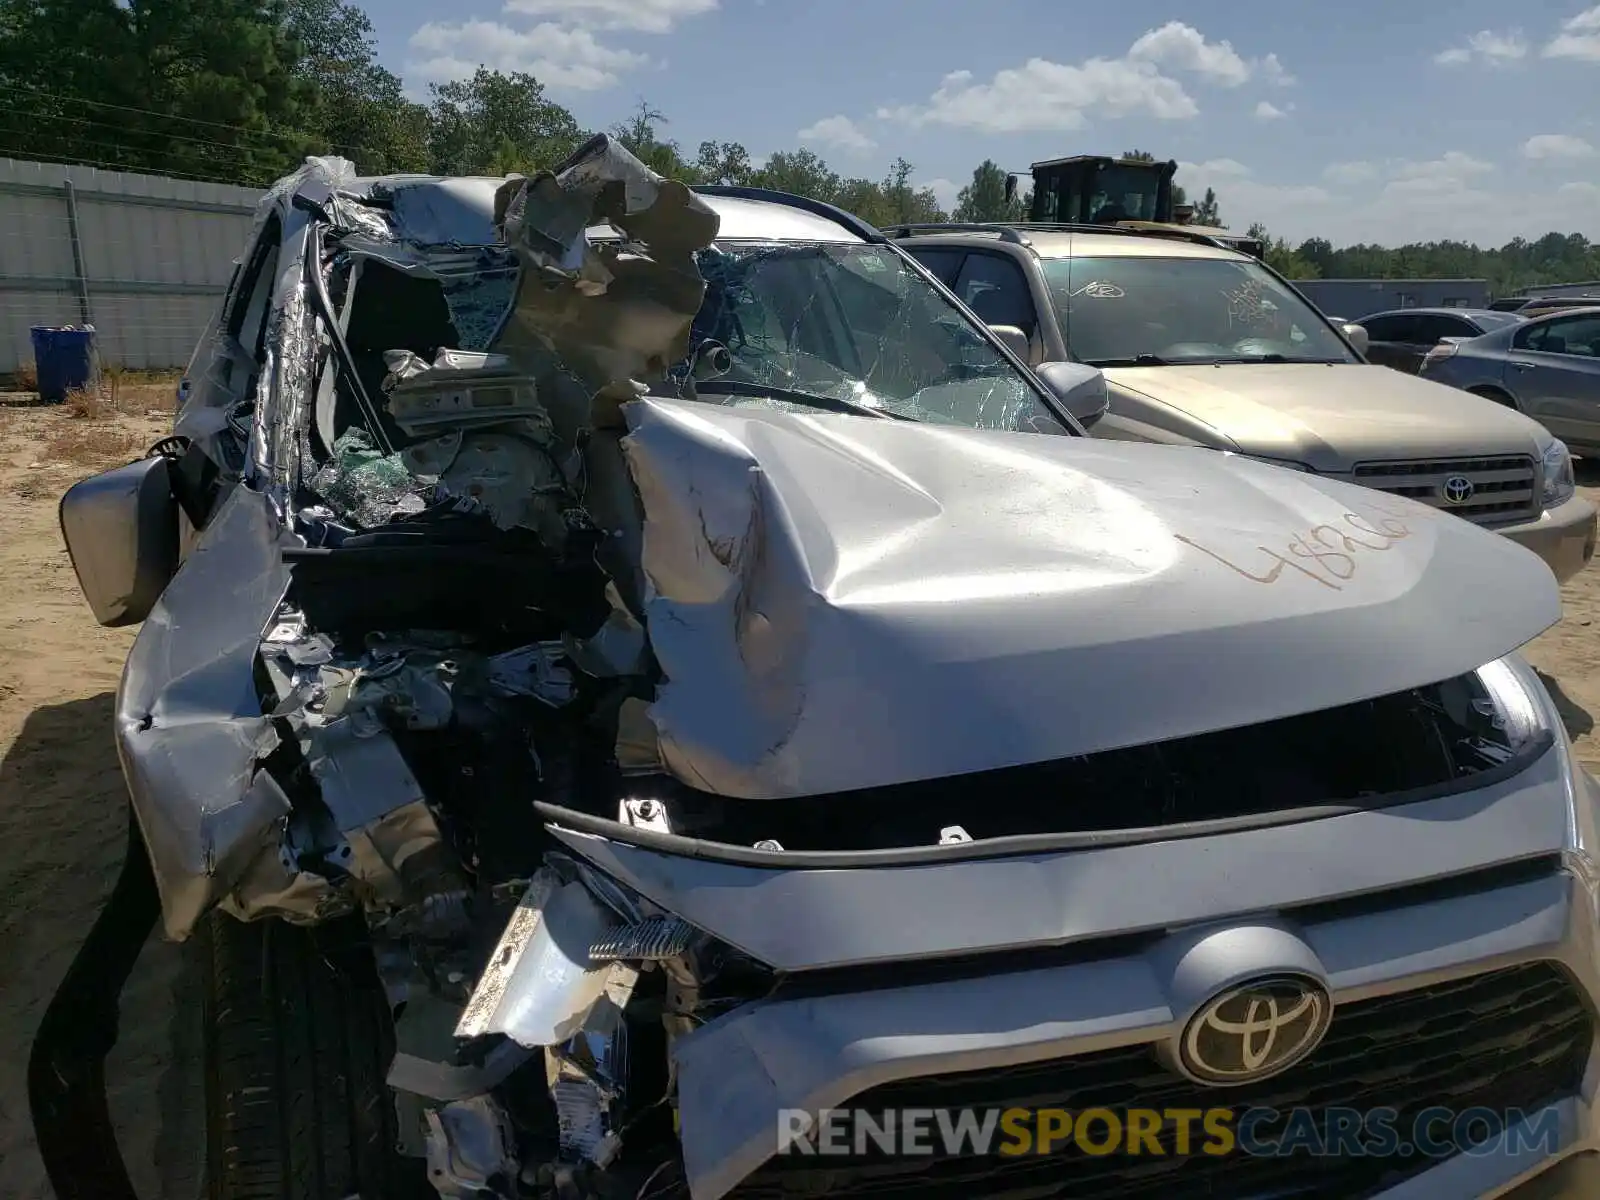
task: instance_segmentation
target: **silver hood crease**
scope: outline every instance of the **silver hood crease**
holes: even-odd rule
[[[1397,498],[1212,452],[648,400],[629,406],[628,461],[645,509],[643,566],[653,589],[645,607],[653,648],[666,677],[651,711],[667,767],[682,780],[710,792],[754,798],[798,797],[953,776],[1195,735],[1333,707],[1449,678],[1517,649],[1560,618],[1559,594],[1550,572],[1532,553],[1453,518]]]

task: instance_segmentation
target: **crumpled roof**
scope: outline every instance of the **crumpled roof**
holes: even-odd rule
[[[687,356],[690,328],[706,291],[694,254],[715,241],[719,216],[684,184],[662,178],[605,135],[597,135],[559,168],[528,178],[513,176],[495,194],[495,221],[504,241],[512,247],[522,267],[515,305],[495,348],[545,383],[558,363],[565,387],[544,390],[547,408],[561,434],[588,423],[616,424],[614,414],[591,412],[590,401],[627,401],[644,392],[643,378],[662,378],[671,364]],[[624,234],[624,242],[591,243],[587,230],[607,224]]]

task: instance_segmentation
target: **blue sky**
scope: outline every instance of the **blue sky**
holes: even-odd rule
[[[1182,162],[1178,178],[1191,192],[1215,187],[1226,223],[1240,229],[1257,219],[1291,241],[1319,234],[1339,244],[1460,238],[1493,245],[1558,229],[1600,239],[1600,5],[1586,0],[1461,0],[1399,6],[1379,0],[1189,0],[1185,5],[1084,3],[1078,0],[490,0],[367,0],[383,60],[421,94],[428,82],[468,73],[477,65],[532,71],[589,128],[609,127],[645,101],[668,116],[667,133],[691,149],[706,138],[742,142],[755,157],[805,144],[842,173],[878,178],[902,154],[947,203],[983,157],[1020,170],[1038,158],[1139,148]]]

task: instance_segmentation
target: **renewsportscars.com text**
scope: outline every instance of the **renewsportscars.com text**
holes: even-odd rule
[[[1392,1109],[1154,1109],[908,1109],[881,1111],[829,1109],[814,1117],[803,1110],[781,1110],[778,1120],[778,1154],[818,1156],[1027,1156],[1073,1151],[1090,1155],[1215,1156],[1238,1154],[1267,1157],[1299,1154],[1336,1157],[1446,1156],[1500,1151],[1554,1153],[1560,1146],[1559,1114],[1547,1109],[1530,1115],[1519,1110],[1453,1109],[1438,1106],[1407,1117]]]

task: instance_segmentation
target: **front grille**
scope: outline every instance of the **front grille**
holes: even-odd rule
[[[1535,464],[1531,457],[1516,455],[1486,458],[1373,462],[1357,464],[1350,477],[1355,483],[1449,511],[1475,523],[1498,523],[1536,516],[1540,510]],[[1450,495],[1451,481],[1458,481],[1455,497],[1466,490],[1471,493],[1457,499]],[[1459,480],[1466,480],[1471,489],[1459,488]]]
[[[1010,1068],[927,1077],[884,1086],[849,1100],[849,1107],[875,1112],[891,1109],[1090,1108],[1208,1109],[1227,1103],[1238,1114],[1247,1109],[1390,1108],[1400,1115],[1393,1128],[1405,1137],[1417,1115],[1432,1107],[1534,1110],[1577,1091],[1591,1050],[1592,1018],[1584,996],[1564,970],[1541,962],[1339,1007],[1322,1046],[1302,1064],[1271,1080],[1237,1089],[1209,1089],[1189,1082],[1160,1065],[1147,1044]],[[1005,1157],[828,1158],[785,1156],[772,1159],[731,1193],[730,1200],[794,1200],[798,1197],[883,1197],[922,1200],[1210,1200],[1223,1197],[1281,1196],[1358,1200],[1438,1163],[1438,1158],[1273,1156],[1177,1157],[1168,1132],[1163,1156],[1085,1155],[1072,1145],[1045,1156]],[[1274,1137],[1277,1131],[1257,1125],[1256,1136]]]

